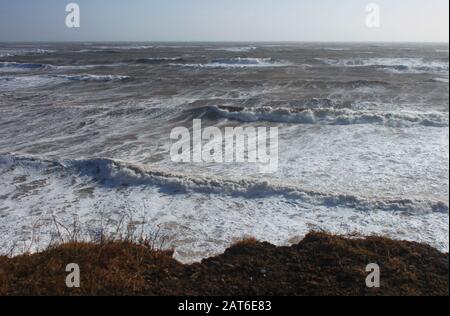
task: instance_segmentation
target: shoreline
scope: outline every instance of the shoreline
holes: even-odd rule
[[[408,296],[449,295],[449,255],[442,253],[428,245],[404,241],[397,241],[383,237],[367,237],[363,239],[346,238],[323,233],[310,233],[298,244],[288,247],[279,247],[252,239],[243,240],[230,247],[221,255],[205,259],[199,263],[183,264],[173,258],[173,251],[154,250],[147,246],[129,242],[107,242],[103,244],[83,243],[71,243],[52,247],[40,253],[22,255],[11,258],[0,257],[0,296],[29,295],[48,296],[59,295],[96,295],[187,296],[285,296],[290,295],[349,296],[403,295]],[[65,282],[67,275],[66,266],[71,263],[78,263],[80,268],[80,288],[68,288]],[[381,288],[367,288],[366,279],[370,272],[366,272],[366,266],[375,262],[380,268]]]

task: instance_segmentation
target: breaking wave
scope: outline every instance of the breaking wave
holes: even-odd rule
[[[0,70],[7,71],[21,71],[44,70],[81,70],[97,68],[106,67],[117,67],[123,65],[119,63],[111,64],[97,64],[75,65],[59,65],[59,66],[47,64],[37,63],[28,63],[6,62],[0,62]]]
[[[38,172],[70,174],[75,174],[87,181],[92,181],[100,185],[104,185],[110,188],[129,186],[140,186],[145,185],[161,187],[167,193],[176,194],[192,192],[203,194],[214,194],[252,198],[276,196],[282,196],[288,199],[299,200],[329,207],[347,207],[362,211],[369,211],[376,210],[385,211],[406,212],[414,214],[423,214],[435,212],[448,213],[449,209],[448,204],[442,201],[432,200],[396,199],[389,198],[377,199],[346,194],[336,194],[307,190],[295,185],[288,185],[280,182],[259,180],[244,180],[215,177],[208,177],[157,170],[144,166],[123,161],[103,158],[78,160],[65,160],[61,161],[26,155],[7,154],[0,156],[0,166],[4,169],[20,166]]]
[[[53,77],[61,78],[73,81],[94,82],[103,82],[118,81],[122,81],[132,79],[128,76],[116,75],[99,75],[85,74],[82,74],[78,75],[56,75]]]
[[[0,69],[3,69],[7,71],[12,70],[12,71],[17,70],[36,70],[49,69],[53,67],[53,66],[47,64],[35,63],[26,63],[6,62],[0,62]]]
[[[425,113],[417,112],[381,112],[362,110],[327,108],[312,108],[308,109],[290,108],[275,108],[268,106],[257,108],[225,107],[210,106],[205,108],[206,114],[243,122],[253,122],[264,121],[280,123],[313,124],[336,125],[369,124],[374,124],[385,125],[391,127],[406,127],[415,126],[440,127],[449,127],[449,118],[448,113],[434,112]]]
[[[153,45],[132,45],[126,46],[128,45],[122,46],[116,46],[112,45],[110,46],[93,46],[94,49],[101,50],[143,50],[155,48],[155,46]]]
[[[219,48],[211,48],[207,50],[214,51],[222,51],[239,53],[242,52],[250,52],[257,49],[257,47],[223,47]]]
[[[67,65],[53,66],[51,67],[58,70],[69,71],[84,70],[96,68],[101,68],[106,67],[111,68],[123,66],[125,64],[119,63],[113,63],[109,64],[94,64],[74,65]]]
[[[4,49],[0,50],[0,58],[17,56],[34,55],[38,55],[51,54],[56,52],[55,50],[37,49],[9,49],[3,50]]]
[[[272,58],[222,58],[218,59],[213,59],[210,63],[202,64],[175,64],[173,65],[191,68],[234,68],[271,67],[284,67],[289,65],[288,63],[276,60]]]
[[[420,58],[363,58],[336,60],[338,59],[328,59],[319,58],[316,59],[326,64],[339,67],[375,67],[398,73],[440,73],[449,71],[449,66],[448,62],[436,61],[430,61]]]
[[[155,64],[167,62],[180,62],[184,60],[182,57],[154,57],[150,58],[143,58],[136,60],[136,63],[151,64]]]
[[[10,91],[14,91],[24,89],[29,89],[36,88],[48,85],[53,85],[62,84],[67,81],[90,82],[109,82],[124,81],[132,79],[128,76],[110,75],[99,75],[84,74],[80,75],[45,75],[23,76],[0,76],[0,91],[6,92]]]
[[[278,86],[281,88],[286,88],[290,89],[292,88],[315,89],[332,89],[336,88],[349,89],[353,89],[353,90],[366,88],[383,89],[389,87],[390,83],[385,81],[377,80],[366,80],[362,79],[358,80],[351,80],[347,81],[341,80],[308,80],[300,79],[298,80],[293,80],[279,83]]]
[[[348,51],[351,49],[349,48],[345,48],[331,47],[327,47],[325,48],[318,48],[321,49],[331,51]]]

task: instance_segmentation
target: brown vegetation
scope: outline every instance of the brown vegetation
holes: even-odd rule
[[[449,295],[449,267],[448,254],[443,254],[428,246],[410,242],[396,241],[380,237],[371,237],[364,239],[351,239],[313,232],[298,244],[290,247],[278,247],[251,239],[239,242],[228,249],[224,254],[190,265],[184,265],[173,259],[171,252],[156,251],[147,246],[128,242],[107,242],[102,244],[74,243],[53,247],[39,254],[23,255],[12,258],[0,257],[0,295]],[[70,263],[78,263],[81,269],[81,288],[71,290],[65,286],[65,266]],[[377,263],[381,269],[381,289],[367,289],[365,282],[367,275],[365,268],[370,263]]]

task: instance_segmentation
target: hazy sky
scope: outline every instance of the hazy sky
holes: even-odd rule
[[[76,1],[58,0],[0,0],[0,41],[430,41],[449,42],[449,0],[274,0],[80,0]],[[65,26],[65,6],[71,2],[79,3],[81,10],[81,27],[77,29],[70,29]],[[381,11],[381,28],[367,28],[366,23],[366,5],[372,2],[379,4]]]

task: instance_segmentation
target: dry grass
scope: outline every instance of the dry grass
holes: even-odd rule
[[[443,254],[428,246],[415,243],[396,241],[381,237],[371,237],[364,239],[350,239],[322,233],[311,233],[302,242],[291,247],[277,247],[267,243],[261,243],[252,238],[236,243],[222,255],[191,265],[183,265],[172,258],[173,252],[159,251],[151,238],[141,243],[126,241],[103,241],[99,243],[76,242],[53,246],[39,254],[27,254],[12,258],[0,257],[0,295],[449,295],[449,271],[448,254]],[[365,266],[370,263],[380,264],[382,285],[381,289],[368,289],[365,285]],[[81,270],[81,288],[71,290],[65,286],[65,266],[70,263],[78,263]]]
[[[255,245],[259,243],[259,240],[254,237],[246,237],[242,239],[237,241],[232,244],[232,247],[248,246],[252,246]]]
[[[125,242],[107,242],[100,244],[80,243],[66,244],[51,248],[39,254],[29,254],[12,258],[0,257],[0,295],[107,295],[111,293],[118,295],[125,295],[129,293],[142,294],[146,284],[144,267],[159,273],[160,269],[172,261],[172,252],[167,252],[152,250],[146,246]],[[66,287],[65,280],[67,274],[65,270],[68,263],[77,263],[80,267],[82,278],[81,289],[70,289]]]

